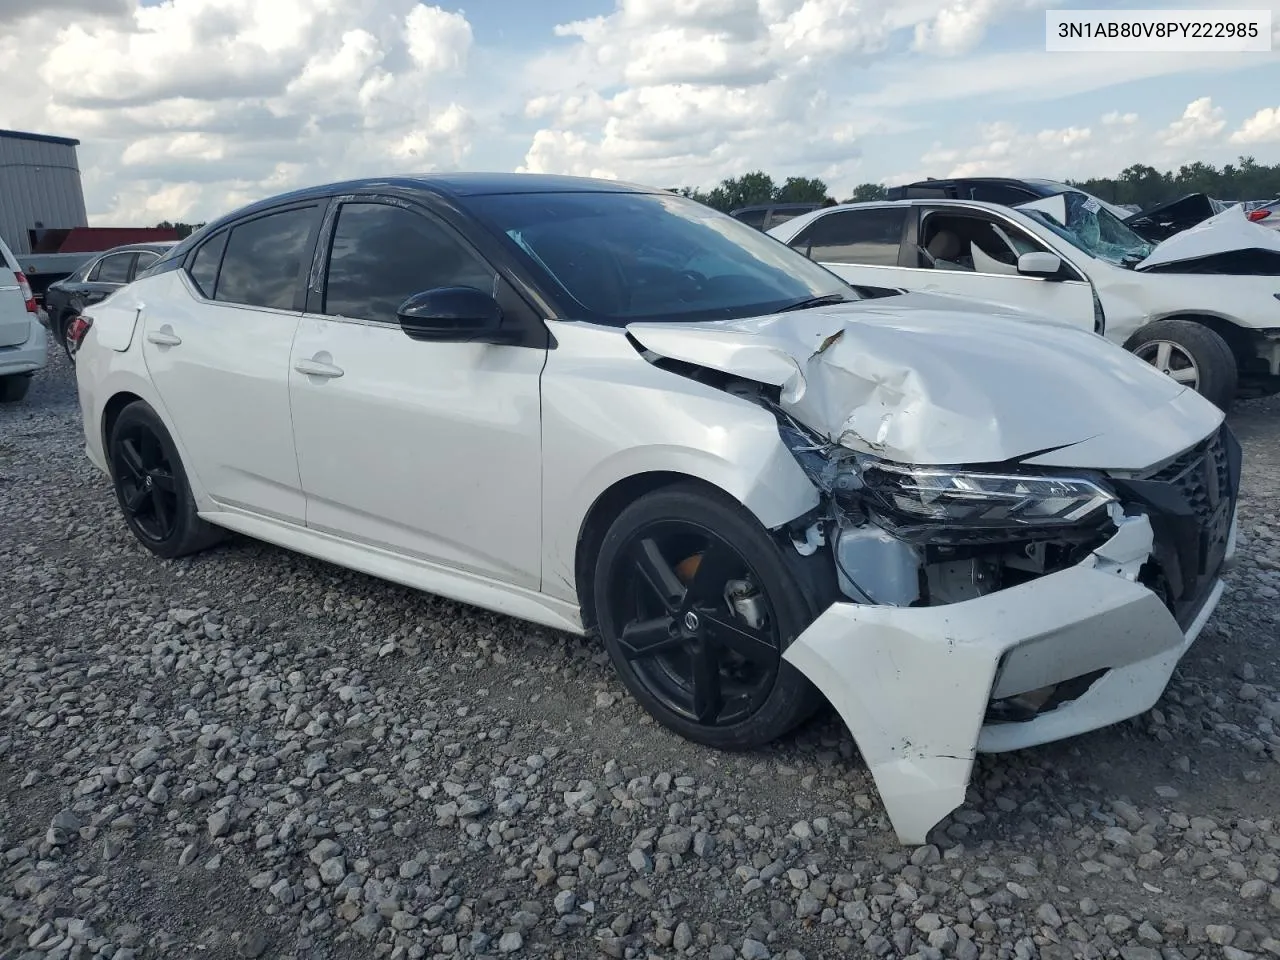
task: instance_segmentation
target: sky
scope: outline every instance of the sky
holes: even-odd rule
[[[548,172],[621,178],[662,187],[710,187],[723,178],[762,168],[775,177],[817,176],[842,198],[858,183],[979,174],[1074,178],[1115,174],[1134,162],[1165,169],[1198,159],[1221,164],[1247,154],[1266,164],[1280,162],[1280,0],[1250,0],[1250,8],[1272,9],[1276,51],[1269,53],[1046,53],[1044,9],[1156,6],[1036,0],[467,0],[359,0],[0,0],[0,127],[77,138],[90,221],[96,225],[147,225],[164,219],[198,222],[290,188],[354,177],[458,169]],[[1199,0],[1187,7],[1240,7]]]

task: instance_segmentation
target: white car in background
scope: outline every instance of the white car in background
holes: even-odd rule
[[[1234,542],[1241,451],[1214,405],[1100,338],[1059,325],[1040,329],[997,308],[960,309],[954,299],[920,296],[863,301],[841,280],[748,225],[663,190],[564,177],[453,174],[335,184],[267,200],[206,226],[109,299],[86,310],[72,335],[88,456],[111,477],[126,524],[147,550],[171,558],[213,545],[225,527],[364,572],[565,631],[598,635],[627,688],[659,722],[696,742],[730,750],[756,747],[792,730],[827,698],[849,725],[901,839],[915,844],[964,798],[975,754],[1040,744],[1116,722],[1151,708],[1218,601]]]
[[[46,364],[47,340],[43,326],[39,323],[37,308],[31,289],[16,260],[7,245],[0,238],[0,402],[16,402],[26,396],[33,373]]]
[[[1248,221],[1240,208],[1231,208],[1153,247],[1087,194],[1070,191],[1011,208],[990,203],[945,199],[922,199],[834,206],[800,216],[768,232],[858,286],[949,294],[1011,306],[1035,316],[1099,332],[1226,409],[1238,394],[1257,395],[1280,391],[1280,235]]]

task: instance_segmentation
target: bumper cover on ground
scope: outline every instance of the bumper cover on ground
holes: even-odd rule
[[[827,609],[787,650],[785,656],[823,692],[850,729],[869,768],[900,841],[911,844],[923,843],[930,828],[964,802],[975,754],[1041,744],[1114,723],[1148,710],[1161,695],[1178,661],[1202,628],[1221,594],[1221,582],[1215,583],[1189,629],[1185,633],[1160,599],[1135,579],[1152,550],[1152,528],[1145,517],[1124,518],[1116,535],[1078,566],[975,599],[943,606],[909,608],[838,603]],[[984,724],[989,702],[1097,672],[1106,671],[1080,696],[1023,723]]]

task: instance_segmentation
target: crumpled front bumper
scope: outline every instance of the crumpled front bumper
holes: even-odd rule
[[[971,600],[934,607],[872,606],[841,602],[830,607],[790,645],[784,656],[822,691],[850,729],[869,768],[900,842],[923,844],[930,829],[963,802],[976,753],[1008,750],[1049,742],[1112,724],[1144,712],[1156,703],[1181,657],[1198,635],[1223,593],[1217,579],[1185,632],[1156,594],[1135,580],[1153,548],[1152,527],[1145,516],[1123,518],[1115,535],[1077,566]],[[1090,675],[1105,670],[1080,696],[1022,722],[986,723],[989,702]],[[1234,554],[1236,526],[1233,518],[1226,559]]]

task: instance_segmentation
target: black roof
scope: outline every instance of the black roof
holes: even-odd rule
[[[0,139],[12,139],[55,144],[74,147],[79,145],[80,141],[76,139],[26,132],[0,129]]]
[[[211,221],[173,248],[165,258],[183,256],[197,242],[229,221],[282,205],[344,194],[381,192],[389,195],[426,192],[447,198],[460,198],[488,195],[554,193],[638,193],[670,195],[669,191],[621,181],[543,174],[501,173],[434,173],[429,174],[366,178],[316,185],[269,197],[234,210]]]

